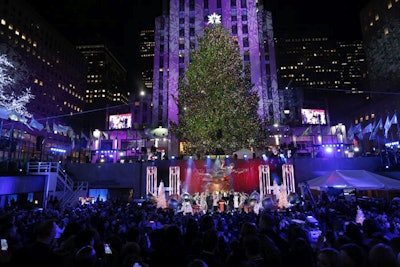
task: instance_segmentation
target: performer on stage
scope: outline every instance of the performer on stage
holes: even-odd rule
[[[226,203],[223,198],[220,198],[218,202],[219,206],[219,210],[220,212],[224,212]]]
[[[219,207],[219,203],[218,203],[220,198],[219,197],[219,193],[218,191],[214,191],[213,194],[213,210],[214,212],[218,211]]]

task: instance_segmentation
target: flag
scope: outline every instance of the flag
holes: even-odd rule
[[[391,117],[390,124],[393,125],[394,124],[398,124],[397,114],[395,112],[392,118]]]
[[[353,131],[354,134],[358,134],[362,132],[363,130],[362,131],[362,127],[361,123],[358,123],[358,124],[354,126]]]
[[[74,149],[75,147],[75,138],[71,137],[70,136],[71,142],[71,149]]]
[[[59,128],[57,124],[53,122],[53,132],[57,132],[58,133],[59,132]]]
[[[75,138],[76,136],[74,131],[72,127],[68,126],[67,127],[67,136],[71,138]]]
[[[384,137],[387,138],[388,132],[391,126],[390,119],[389,120],[389,116],[388,114],[384,125]]]
[[[80,140],[80,144],[81,148],[87,148],[89,144],[89,137],[81,130]]]
[[[347,132],[347,136],[346,136],[348,140],[351,140],[353,138],[354,134],[354,126],[351,124],[348,131]]]
[[[59,124],[58,127],[58,132],[63,133],[61,134],[67,135],[68,133],[69,128],[70,127]]]
[[[373,130],[373,125],[374,124],[370,123],[363,129],[362,134],[364,134],[371,133]]]
[[[30,120],[29,126],[36,129],[40,131],[44,128],[44,125],[39,122],[32,117],[31,122]]]
[[[85,141],[89,141],[89,139],[87,135],[85,135],[85,134],[81,129],[81,139],[84,139]]]
[[[382,119],[381,117],[378,122],[378,124],[377,122],[370,136],[369,140],[374,140],[379,129],[383,126]]]

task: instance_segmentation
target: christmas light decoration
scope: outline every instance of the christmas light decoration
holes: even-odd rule
[[[14,65],[8,60],[6,55],[2,54],[4,55],[0,55],[0,109],[9,111],[9,118],[16,121],[20,121],[26,124],[27,122],[27,118],[32,118],[32,114],[27,110],[26,106],[34,96],[31,92],[30,88],[27,88],[19,93],[15,93],[19,91],[12,87],[15,84],[15,80],[9,75],[9,71],[15,69]]]

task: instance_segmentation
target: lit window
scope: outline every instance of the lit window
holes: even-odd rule
[[[1,19],[1,25],[6,25],[6,21],[3,19]]]
[[[388,5],[388,9],[391,9],[392,7],[392,2],[389,2]]]
[[[384,29],[384,33],[385,35],[389,34],[389,29],[387,28]]]
[[[378,21],[379,19],[379,15],[377,15],[379,14],[375,15],[375,21]]]
[[[13,30],[13,25],[11,24],[8,26],[9,30]]]
[[[15,32],[16,35],[20,35],[20,33],[18,29],[16,29]]]
[[[35,42],[33,42],[33,47],[37,47],[37,43]]]

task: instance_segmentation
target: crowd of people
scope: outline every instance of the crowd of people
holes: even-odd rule
[[[307,199],[285,209],[265,208],[256,213],[250,209],[241,209],[211,210],[187,213],[174,208],[159,208],[153,201],[122,201],[117,199],[83,204],[79,202],[62,209],[56,205],[49,205],[44,210],[37,207],[27,209],[15,205],[1,211],[0,224],[0,238],[7,241],[7,246],[0,251],[0,265],[10,267],[26,266],[95,267],[156,267],[160,266],[219,267],[271,266],[278,267],[294,266],[317,267],[400,267],[400,202],[384,199],[331,197],[321,194],[312,204]],[[315,239],[311,238],[309,229],[298,221],[305,221],[308,216],[316,217],[321,234]]]

